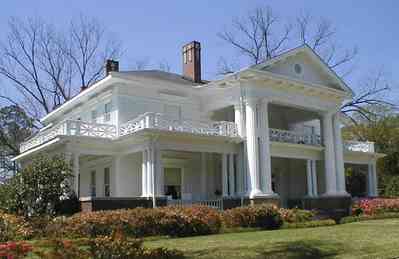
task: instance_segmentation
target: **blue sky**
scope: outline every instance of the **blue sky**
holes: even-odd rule
[[[384,70],[392,74],[393,79],[398,79],[395,73],[399,68],[399,36],[398,21],[399,1],[350,1],[346,0],[326,1],[313,1],[307,0],[287,1],[279,0],[273,1],[235,0],[180,1],[176,0],[160,1],[115,1],[75,0],[63,1],[37,0],[33,1],[11,0],[3,0],[0,10],[0,39],[4,36],[7,30],[7,21],[11,16],[22,17],[40,16],[52,23],[59,25],[65,24],[72,18],[82,14],[97,18],[106,25],[107,29],[117,35],[122,41],[126,51],[121,60],[122,69],[133,65],[135,60],[149,58],[153,64],[162,61],[167,61],[174,72],[181,73],[181,45],[192,40],[197,40],[202,43],[203,71],[205,79],[212,79],[217,71],[217,62],[222,55],[227,58],[238,55],[230,46],[223,42],[215,35],[230,23],[233,17],[242,16],[255,7],[262,4],[271,6],[281,18],[293,18],[301,11],[306,11],[316,16],[326,17],[333,22],[338,31],[338,39],[341,44],[348,47],[358,46],[359,52],[356,62],[356,72],[347,80],[351,84],[367,73],[383,66]]]

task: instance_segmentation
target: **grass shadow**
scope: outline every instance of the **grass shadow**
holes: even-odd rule
[[[274,245],[274,246],[270,251],[270,247],[263,249],[258,248],[258,252],[261,256],[258,258],[272,259],[276,258],[280,259],[284,258],[295,259],[314,259],[323,258],[325,259],[334,258],[340,253],[344,252],[343,245],[342,243],[332,242],[326,242],[314,240],[307,240],[305,241],[281,242]]]

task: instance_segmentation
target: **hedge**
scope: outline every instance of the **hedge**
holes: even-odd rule
[[[386,213],[371,215],[365,215],[353,216],[343,217],[340,221],[339,223],[342,224],[350,223],[355,222],[371,220],[386,219],[399,218],[399,213],[391,212],[393,213]]]
[[[299,228],[309,228],[327,226],[332,226],[336,225],[336,224],[335,220],[329,219],[325,219],[327,220],[316,220],[304,222],[288,223],[284,223],[282,227],[282,228],[286,229]]]

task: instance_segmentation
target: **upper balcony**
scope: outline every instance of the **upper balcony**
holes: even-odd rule
[[[218,136],[235,138],[239,137],[237,128],[234,122],[220,121],[209,121],[205,122],[186,120],[177,120],[160,113],[145,113],[132,120],[120,125],[118,133],[116,125],[94,123],[77,120],[66,120],[47,129],[44,129],[34,136],[21,144],[20,149],[22,153],[39,146],[59,136],[84,136],[88,137],[114,139],[132,134],[144,129],[151,129],[174,132],[188,133],[197,135],[214,136]],[[285,143],[310,145],[315,146],[322,146],[321,136],[314,134],[307,134],[299,132],[276,129],[270,129],[269,133],[271,141]],[[344,143],[345,150],[352,151],[374,153],[374,142],[365,142],[349,141]]]
[[[185,120],[175,120],[165,115],[157,113],[145,113],[132,120],[125,123],[120,126],[119,132],[117,132],[117,128],[115,125],[94,123],[77,120],[65,120],[49,128],[43,130],[20,145],[20,152],[22,153],[39,146],[59,136],[84,136],[88,137],[113,139],[131,134],[144,129],[154,129],[167,131],[178,132],[210,136],[239,137],[235,123],[225,121],[205,122]]]

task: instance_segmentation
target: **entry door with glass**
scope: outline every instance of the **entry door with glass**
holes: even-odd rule
[[[181,199],[182,185],[182,169],[180,168],[164,168],[165,185],[164,186],[165,195],[174,200]]]

